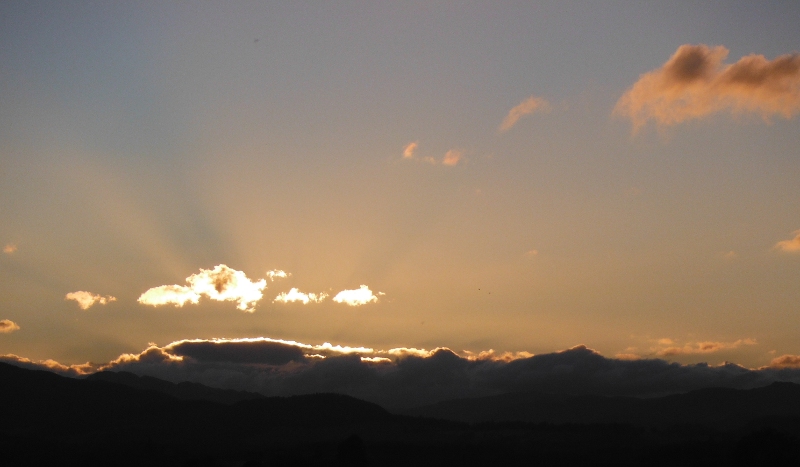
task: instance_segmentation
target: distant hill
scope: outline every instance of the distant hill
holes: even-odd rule
[[[648,399],[627,397],[583,396],[558,395],[537,393],[517,393],[477,398],[451,400],[412,409],[402,412],[408,415],[474,423],[485,422],[516,422],[561,424],[570,423],[621,423],[649,427],[664,427],[690,424],[707,426],[718,429],[740,428],[755,420],[778,417],[800,417],[800,385],[783,382],[777,382],[765,387],[747,390],[716,388],[698,390],[687,393]]]
[[[213,388],[197,383],[187,382],[173,383],[149,376],[139,376],[129,372],[123,372],[102,371],[87,376],[86,380],[97,381],[102,381],[119,384],[137,389],[153,391],[169,395],[181,400],[198,400],[216,402],[229,405],[240,401],[264,398],[261,394],[243,391],[230,390]]]
[[[711,389],[657,399],[578,397],[540,394],[516,394],[444,402],[412,411],[417,415],[451,420],[392,414],[377,405],[339,394],[316,394],[288,397],[269,397],[214,389],[192,384],[178,384],[127,374],[106,374],[80,379],[0,363],[0,439],[4,440],[0,464],[7,466],[73,465],[158,466],[337,466],[546,465],[550,466],[595,465],[755,465],[756,460],[771,466],[800,464],[800,392],[795,384],[777,384],[749,391]]]

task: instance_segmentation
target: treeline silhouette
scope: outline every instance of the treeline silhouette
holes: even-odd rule
[[[0,464],[12,466],[66,465],[219,466],[281,466],[534,465],[557,466],[588,465],[799,465],[800,418],[795,411],[800,401],[800,387],[786,383],[750,391],[708,390],[653,400],[597,398],[573,399],[567,396],[554,396],[560,402],[549,409],[549,419],[527,419],[548,395],[509,395],[488,400],[449,401],[415,411],[432,415],[436,406],[450,420],[393,414],[374,404],[337,394],[319,394],[279,398],[243,392],[219,390],[192,383],[176,384],[126,373],[98,374],[81,380],[0,363],[0,434],[3,440]],[[654,407],[685,415],[660,418],[656,424],[646,418],[659,416]],[[507,417],[514,405],[524,417]],[[568,415],[569,423],[557,418],[560,409]]]

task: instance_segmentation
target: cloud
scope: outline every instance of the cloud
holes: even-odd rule
[[[351,306],[358,306],[367,304],[371,302],[378,302],[378,297],[365,285],[361,285],[359,289],[349,290],[344,290],[338,293],[333,299],[336,303],[345,303]]]
[[[770,362],[769,367],[774,368],[796,368],[800,369],[800,356],[796,355],[787,355],[789,354],[775,358]]]
[[[442,161],[442,165],[453,166],[458,164],[461,159],[463,155],[460,151],[453,149],[447,151]]]
[[[413,159],[417,148],[418,146],[418,142],[412,142],[405,146],[405,147],[403,151],[403,158],[406,159]]]
[[[10,333],[19,330],[20,328],[16,323],[12,321],[7,319],[2,319],[4,320],[0,320],[0,333]]]
[[[516,124],[518,120],[524,116],[538,111],[543,112],[548,112],[551,108],[549,103],[545,99],[538,97],[532,95],[510,110],[508,114],[504,119],[498,129],[499,132],[505,132],[511,129]]]
[[[691,45],[687,44],[679,47],[672,57],[660,68],[640,76],[639,80],[620,98],[615,107],[614,114],[630,118],[635,132],[651,119],[660,125],[674,125],[692,119],[699,119],[721,111],[736,113],[748,112],[757,114],[766,119],[777,114],[788,119],[800,111],[800,54],[795,53],[780,56],[770,61],[762,55],[747,55],[734,64],[722,64],[729,52],[724,46]]]
[[[797,235],[793,239],[780,241],[773,248],[786,252],[793,253],[800,253],[800,230],[793,232]]]
[[[743,345],[756,345],[757,343],[755,339],[746,338],[748,339],[741,339],[731,342],[705,341],[702,342],[688,343],[682,346],[675,346],[673,341],[669,339],[660,339],[659,344],[669,346],[655,352],[656,356],[666,357],[680,355],[686,355],[714,353],[723,350],[728,350],[737,348]]]
[[[292,273],[288,273],[282,270],[276,270],[278,269],[274,270],[271,270],[266,272],[267,277],[271,280],[269,281],[275,281],[277,277],[278,278],[286,278],[292,275],[290,274]]]
[[[289,292],[281,292],[272,302],[276,302],[288,303],[293,302],[303,302],[303,304],[308,304],[309,302],[318,303],[324,300],[328,295],[324,292],[319,294],[311,293],[302,293],[296,288],[291,288]]]
[[[386,350],[329,344],[312,345],[291,341],[259,337],[243,339],[200,339],[176,341],[162,347],[152,344],[139,354],[125,354],[104,365],[67,366],[51,361],[34,362],[14,356],[0,357],[3,361],[78,375],[96,370],[126,371],[161,378],[172,382],[191,381],[222,388],[255,391],[272,397],[321,392],[336,392],[378,403],[390,408],[407,408],[454,398],[475,397],[515,392],[534,392],[644,397],[678,393],[708,387],[726,387],[744,389],[764,386],[775,381],[800,382],[800,368],[795,367],[800,357],[792,356],[778,357],[769,368],[749,369],[734,364],[710,365],[704,363],[687,365],[627,354],[619,358],[608,358],[582,345],[558,352],[534,355],[523,352],[499,353],[490,350],[482,352],[456,352],[446,348],[430,350],[403,347]]]
[[[103,305],[118,300],[112,296],[103,296],[84,291],[77,291],[66,294],[65,300],[72,300],[76,301],[81,309],[86,310],[97,303]]]
[[[12,243],[7,243],[3,248],[3,252],[7,254],[12,254],[17,251],[17,247],[16,245]]]
[[[266,287],[266,280],[264,279],[254,282],[249,279],[244,272],[232,269],[221,263],[210,270],[200,269],[199,273],[189,276],[186,280],[189,286],[173,285],[165,285],[149,289],[139,297],[138,301],[142,304],[156,306],[172,304],[181,308],[187,301],[197,305],[202,295],[218,301],[233,301],[238,302],[237,309],[248,312],[253,312],[255,304],[263,298],[262,290]]]

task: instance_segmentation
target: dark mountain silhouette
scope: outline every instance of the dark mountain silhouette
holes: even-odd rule
[[[697,424],[719,429],[739,428],[755,420],[771,417],[800,417],[800,384],[777,382],[765,387],[747,390],[716,388],[696,390],[688,393],[648,399],[627,397],[585,396],[558,395],[537,393],[517,393],[478,398],[451,400],[409,410],[402,413],[410,415],[473,423],[518,421],[532,423],[622,423],[648,427],[665,427],[684,424]]]
[[[198,385],[180,385],[128,375],[102,375],[80,379],[0,363],[0,438],[4,440],[1,465],[18,466],[59,465],[207,465],[254,466],[487,465],[751,465],[760,459],[768,459],[771,465],[798,465],[800,417],[796,416],[799,397],[797,385],[777,384],[751,391],[711,389],[651,400],[519,394],[447,402],[418,410],[424,413],[480,423],[469,423],[391,414],[379,406],[339,394],[316,394],[288,397],[269,397],[235,394]]]
[[[212,388],[198,383],[187,382],[173,383],[149,376],[139,376],[129,372],[122,371],[118,372],[103,371],[86,376],[87,380],[115,383],[142,390],[149,390],[169,395],[181,400],[202,400],[227,404],[231,404],[242,401],[263,398],[261,394],[243,391]]]

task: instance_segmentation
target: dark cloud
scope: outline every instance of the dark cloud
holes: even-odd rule
[[[285,344],[278,342],[261,341],[244,344],[236,342],[184,341],[169,347],[169,352],[173,355],[191,358],[199,362],[219,362],[242,363],[276,365],[282,365],[295,361],[302,361],[306,359],[300,347]]]

